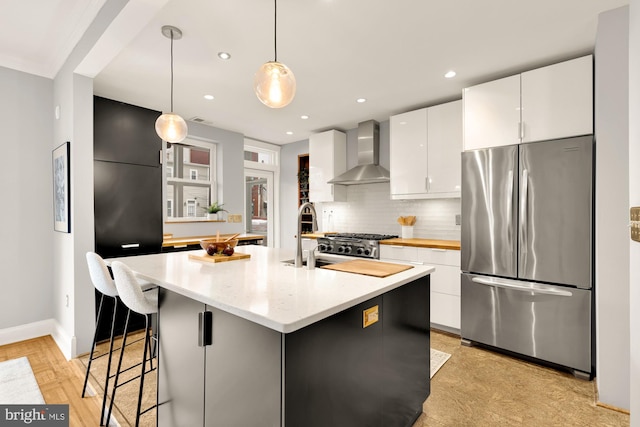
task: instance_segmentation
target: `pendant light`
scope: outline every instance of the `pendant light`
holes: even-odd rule
[[[158,117],[155,123],[155,130],[162,140],[173,143],[177,143],[184,140],[188,131],[186,121],[181,117],[173,112],[173,41],[178,40],[182,38],[182,33],[180,29],[172,26],[164,25],[161,30],[164,36],[171,39],[171,109],[169,113],[165,113]]]
[[[277,62],[277,0],[274,0],[274,61],[269,61],[262,65],[255,75],[254,80],[255,91],[258,98],[265,105],[272,108],[282,108],[289,104],[294,98],[296,89],[296,83],[294,74],[285,64]]]

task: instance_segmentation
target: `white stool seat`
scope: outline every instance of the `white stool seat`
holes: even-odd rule
[[[158,309],[158,298],[156,292],[144,292],[131,269],[123,263],[118,261],[114,261],[111,266],[113,273],[116,287],[120,298],[128,308],[140,314],[150,314],[157,313]]]

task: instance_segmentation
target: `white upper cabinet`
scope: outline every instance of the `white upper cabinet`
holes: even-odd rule
[[[323,202],[346,201],[346,187],[342,185],[336,185],[326,183],[330,180],[346,171],[346,134],[335,130],[331,130],[309,136],[309,198],[311,202]]]
[[[526,72],[521,74],[522,119],[523,127],[522,142],[529,142],[540,141],[571,136],[593,134],[593,62],[592,55],[580,58]]]
[[[390,190],[392,197],[396,195],[404,195],[409,196],[426,194],[428,174],[427,167],[427,108],[408,112],[390,117]]]
[[[462,127],[462,101],[455,101],[428,108],[428,134],[427,138],[428,144],[428,190],[431,195],[445,197],[460,197],[461,187],[461,159],[463,132]]]
[[[516,75],[463,89],[464,129],[464,150],[479,148],[516,144],[520,142],[519,134],[520,116],[520,75]]]
[[[555,64],[516,75],[463,89],[464,119],[464,150],[547,140],[589,134],[593,133],[593,55],[583,57]]]
[[[461,100],[396,115],[390,118],[390,186],[392,199],[411,199],[460,197],[460,154],[462,150],[462,109]]]

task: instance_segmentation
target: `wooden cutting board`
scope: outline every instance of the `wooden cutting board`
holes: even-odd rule
[[[320,267],[320,268],[346,272],[367,275],[382,278],[413,268],[413,266],[409,265],[390,263],[365,260],[350,260],[352,261],[347,261]]]
[[[230,256],[222,255],[216,255],[210,256],[204,251],[202,255],[194,254],[189,254],[189,259],[193,259],[196,260],[216,263],[217,262],[224,262],[242,259],[246,259],[250,258],[250,254],[247,254],[238,252],[234,252],[234,254]]]

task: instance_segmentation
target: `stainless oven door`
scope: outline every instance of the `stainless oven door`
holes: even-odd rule
[[[462,339],[489,345],[546,361],[588,373],[592,372],[591,349],[591,291],[582,289],[476,275],[462,273],[461,278],[461,335]]]

